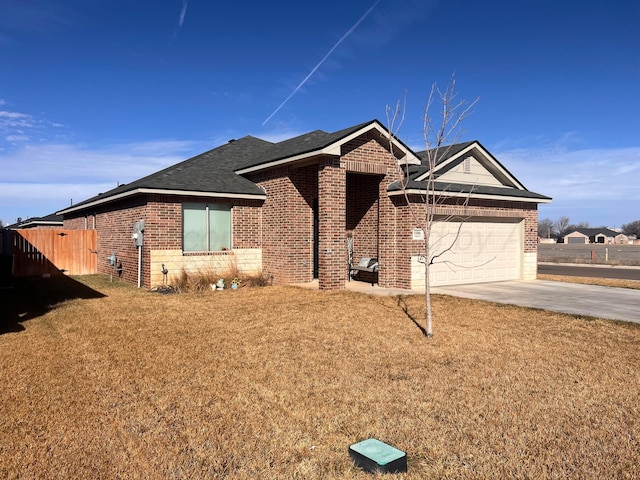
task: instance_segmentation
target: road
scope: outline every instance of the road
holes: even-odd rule
[[[538,263],[538,274],[591,277],[600,278],[607,278],[633,280],[640,280],[640,268],[626,267],[622,267],[576,266],[564,264],[560,264]]]

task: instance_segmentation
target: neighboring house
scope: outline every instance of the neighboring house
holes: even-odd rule
[[[426,186],[427,168],[423,165],[424,152],[414,152],[395,137],[390,150],[386,128],[376,120],[331,133],[318,130],[275,144],[248,135],[143,178],[61,210],[65,228],[98,230],[98,271],[108,274],[113,268],[108,261],[113,253],[122,264],[122,277],[135,283],[139,271],[141,285],[149,287],[161,284],[163,263],[170,278],[184,272],[221,270],[230,265],[242,272],[261,271],[278,284],[305,283],[317,278],[321,289],[343,289],[348,280],[347,239],[352,246],[355,263],[364,256],[379,259],[378,284],[385,287],[418,288],[424,285],[424,274],[419,261],[422,243],[406,202],[420,202]],[[452,146],[438,161],[436,191],[444,201],[436,213],[443,216],[457,215],[457,220],[436,225],[431,238],[439,237],[441,245],[461,231],[454,249],[441,257],[448,263],[431,267],[435,285],[515,279],[535,279],[537,264],[537,206],[552,199],[529,191],[477,141]],[[409,175],[406,196],[398,180],[402,167]],[[138,252],[132,237],[136,226],[142,246]]]
[[[538,242],[541,244],[555,244],[557,243],[557,239],[555,238],[538,237]]]
[[[53,213],[45,216],[29,218],[8,226],[6,228],[11,230],[36,228],[41,229],[58,229],[63,228],[63,216],[55,213]]]
[[[564,236],[564,243],[579,244],[597,244],[629,244],[629,238],[625,234],[606,228],[602,227],[600,228],[580,228]]]

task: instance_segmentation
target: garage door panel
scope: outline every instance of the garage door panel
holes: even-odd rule
[[[521,222],[501,223],[468,221],[461,224],[449,222],[435,223],[431,234],[432,254],[441,254],[431,267],[431,281],[433,286],[520,279],[523,247]]]

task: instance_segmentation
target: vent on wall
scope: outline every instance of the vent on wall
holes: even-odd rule
[[[463,162],[463,172],[466,173],[470,173],[471,171],[471,163],[472,157],[466,157]]]

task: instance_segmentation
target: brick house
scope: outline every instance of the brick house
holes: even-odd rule
[[[592,243],[593,244],[628,244],[629,240],[628,236],[622,233],[603,227],[598,228],[579,228],[565,235],[561,243],[584,244]]]
[[[113,252],[122,263],[122,278],[149,287],[162,283],[161,264],[169,270],[169,279],[183,270],[190,272],[209,269],[223,270],[231,261],[241,272],[264,271],[277,284],[305,283],[317,278],[321,289],[343,289],[348,279],[348,241],[352,246],[353,258],[370,257],[379,259],[379,286],[415,288],[425,284],[419,261],[420,242],[406,202],[420,202],[425,184],[424,152],[414,152],[395,137],[390,149],[385,126],[375,120],[331,133],[318,130],[275,144],[248,135],[165,169],[62,210],[65,228],[98,230],[98,271],[108,273],[111,268],[108,258]],[[438,225],[437,236],[447,238],[454,229],[460,236],[442,269],[432,268],[435,285],[511,279],[528,279],[536,277],[537,249],[537,206],[552,199],[529,191],[476,141],[453,146],[438,162],[436,188],[444,200],[437,213],[446,216],[453,214],[465,219]],[[138,250],[132,239],[134,223],[144,221],[143,244]],[[408,176],[406,195],[398,180],[403,168]],[[467,261],[471,266],[452,270],[452,266]]]
[[[54,213],[41,217],[35,217],[29,218],[8,226],[5,228],[14,230],[19,229],[30,229],[34,228],[41,229],[59,229],[63,227],[63,217]]]

